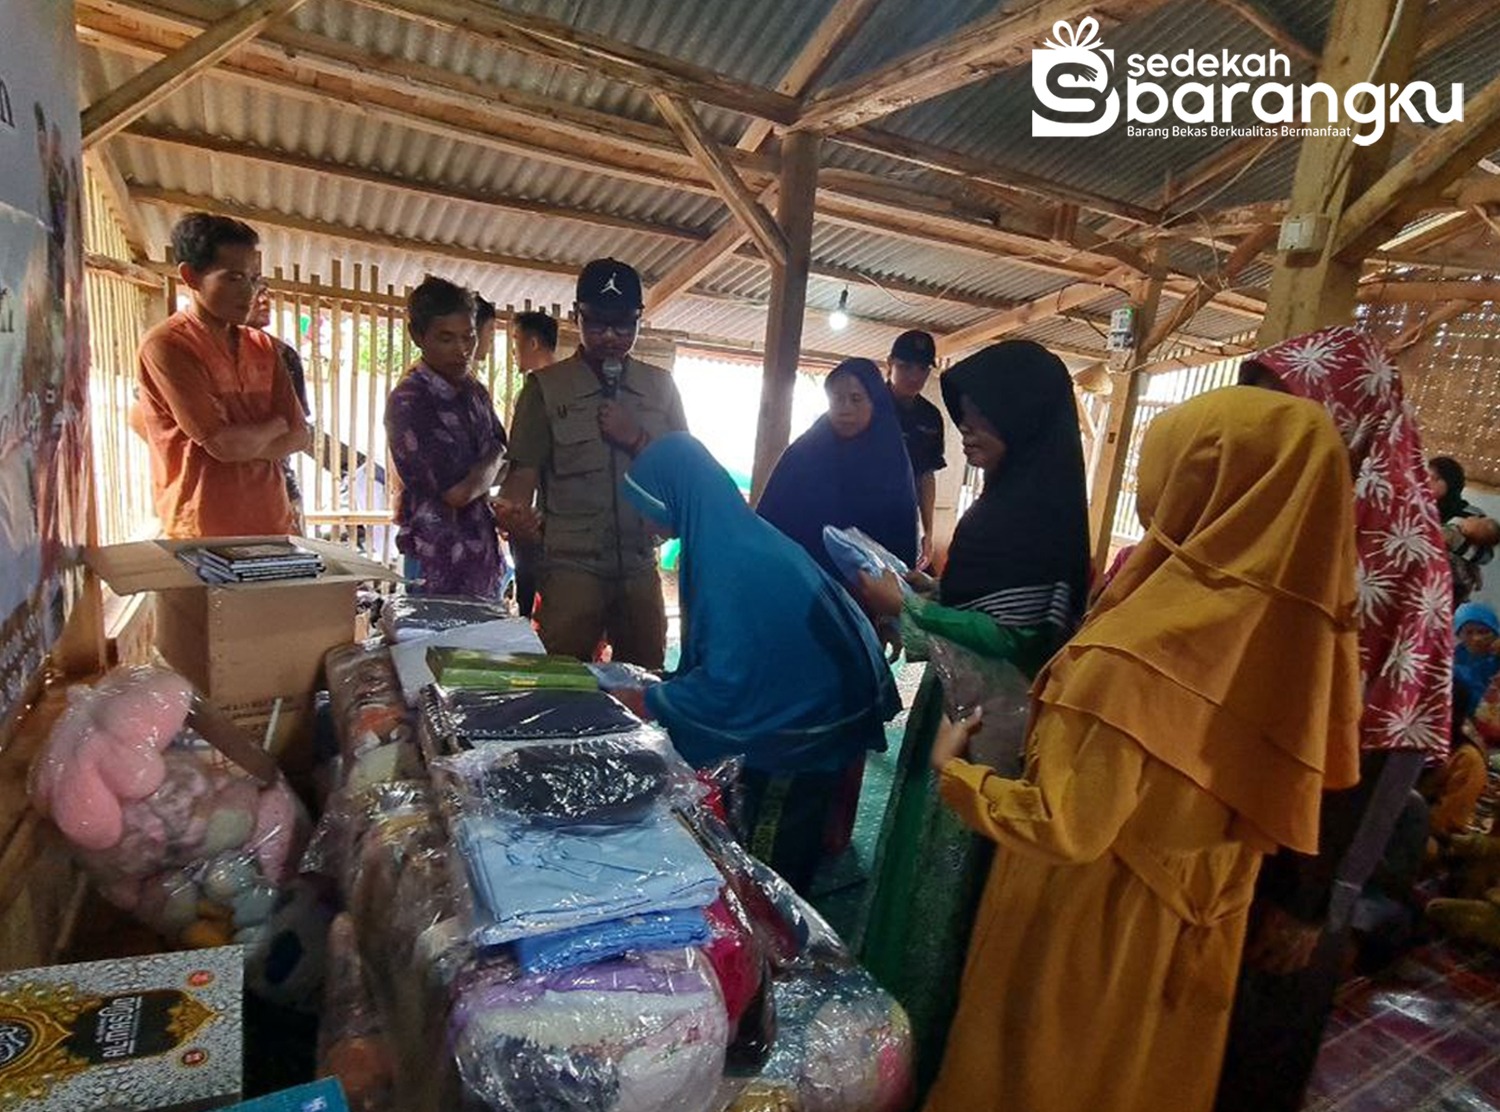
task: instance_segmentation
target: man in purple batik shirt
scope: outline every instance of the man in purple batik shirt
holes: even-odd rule
[[[397,512],[397,549],[406,557],[404,571],[415,593],[498,598],[505,570],[490,493],[498,482],[507,439],[488,391],[469,371],[476,343],[474,296],[465,289],[431,275],[409,296],[407,325],[423,359],[389,396],[385,419],[390,451],[402,485]]]

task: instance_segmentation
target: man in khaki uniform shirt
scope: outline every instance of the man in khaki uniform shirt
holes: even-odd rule
[[[669,372],[630,358],[643,308],[641,281],[635,269],[614,259],[589,262],[578,279],[576,307],[582,344],[573,357],[529,375],[518,399],[511,430],[510,469],[502,500],[529,507],[536,492],[543,522],[544,563],[540,583],[539,633],[549,652],[590,660],[602,638],[612,643],[614,659],[660,671],[664,657],[666,618],[657,561],[657,539],[646,522],[621,494],[620,483],[632,459],[655,437],[687,428],[681,400]]]

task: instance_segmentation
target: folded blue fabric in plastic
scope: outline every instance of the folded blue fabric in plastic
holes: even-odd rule
[[[709,925],[702,909],[692,908],[643,914],[545,935],[519,939],[515,944],[515,953],[522,970],[528,973],[549,973],[619,958],[631,953],[643,953],[702,945],[710,940]]]
[[[716,899],[723,878],[691,834],[665,809],[636,824],[540,828],[501,819],[467,816],[457,823],[457,844],[474,892],[478,921],[472,940],[479,946],[489,946],[652,912],[705,907]]]

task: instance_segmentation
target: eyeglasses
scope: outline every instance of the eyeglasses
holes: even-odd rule
[[[580,321],[583,330],[594,333],[604,333],[609,332],[619,335],[630,335],[637,331],[641,322],[638,316],[623,320],[604,320],[584,315]]]

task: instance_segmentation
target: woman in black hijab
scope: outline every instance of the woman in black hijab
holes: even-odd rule
[[[1059,358],[1029,340],[995,344],[958,363],[942,377],[943,400],[961,432],[966,460],[985,473],[983,492],[958,524],[935,600],[906,594],[893,576],[864,582],[864,604],[879,617],[899,617],[908,648],[935,634],[991,661],[1007,661],[1030,679],[1072,633],[1086,608],[1090,560],[1085,473],[1071,378]],[[968,832],[942,803],[928,769],[932,741],[944,713],[938,681],[930,669],[909,720],[876,860],[861,952],[866,965],[909,1011],[915,1032],[919,1084],[925,1088],[935,1074],[954,1009],[968,938],[991,856],[991,844]]]

